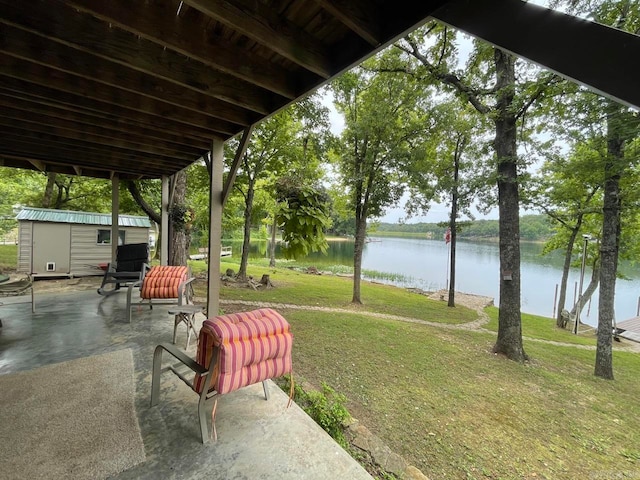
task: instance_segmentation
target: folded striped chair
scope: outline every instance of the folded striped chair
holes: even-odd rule
[[[151,406],[157,405],[159,398],[160,376],[163,371],[171,370],[199,395],[198,410],[202,442],[206,443],[211,437],[217,438],[215,427],[215,418],[218,396],[262,381],[265,397],[268,401],[268,391],[267,380],[292,372],[292,359],[291,355],[293,339],[289,323],[275,310],[267,308],[252,311],[218,316],[204,322],[199,334],[196,358],[192,359],[174,345],[167,342],[157,346],[154,353],[152,383]],[[163,351],[167,351],[196,374],[191,380],[188,370],[184,371],[179,367],[171,366],[161,369]],[[208,417],[211,417],[211,431],[208,424]],[[290,385],[293,393],[293,379]]]
[[[191,282],[195,279],[190,274],[190,269],[186,266],[155,266],[150,268],[146,267],[143,271],[142,279],[130,285],[127,292],[127,319],[129,323],[131,322],[132,294],[134,288],[138,287],[140,291],[141,303],[147,300],[150,308],[154,308],[152,302],[155,299],[161,301],[173,300],[178,305],[191,304],[192,294]]]

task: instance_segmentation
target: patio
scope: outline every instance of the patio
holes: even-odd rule
[[[162,478],[206,478],[217,479],[244,478],[277,479],[290,478],[321,479],[332,478],[371,479],[370,475],[339,446],[294,403],[287,409],[288,396],[272,383],[269,402],[264,400],[260,383],[220,397],[216,420],[218,440],[205,445],[201,444],[197,416],[197,396],[175,376],[168,373],[163,375],[159,406],[149,408],[153,351],[157,344],[171,340],[173,331],[173,317],[168,314],[169,305],[154,305],[153,311],[143,307],[134,309],[131,325],[125,321],[125,292],[104,298],[94,290],[59,293],[37,293],[37,313],[32,313],[25,296],[4,299],[0,309],[3,326],[0,330],[0,376],[61,362],[129,348],[133,353],[135,373],[135,406],[147,460],[115,477],[119,479]],[[186,340],[186,328],[178,328],[177,344],[183,347]],[[194,355],[196,343],[192,341],[188,353]],[[2,442],[11,442],[11,438],[4,438]]]

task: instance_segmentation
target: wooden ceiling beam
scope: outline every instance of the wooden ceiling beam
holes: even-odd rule
[[[0,23],[0,52],[55,70],[97,83],[96,89],[102,88],[102,84],[163,102],[226,121],[245,125],[257,120],[258,116],[256,113],[157,77],[151,76],[113,62],[108,61],[96,56],[47,39],[15,27]]]
[[[93,160],[99,159],[113,161],[118,161],[125,165],[129,162],[134,162],[138,165],[143,165],[152,170],[162,165],[182,165],[186,167],[197,160],[201,155],[186,158],[182,157],[169,157],[155,153],[150,153],[127,149],[120,147],[97,145],[86,141],[74,140],[49,134],[31,131],[26,131],[3,126],[0,136],[2,140],[3,151],[18,143],[22,145],[30,144],[33,151],[38,151],[44,154],[54,152],[58,157],[61,151],[65,152],[64,156],[70,156],[77,160],[76,164],[83,166]]]
[[[533,62],[562,76],[633,108],[640,109],[640,90],[635,79],[640,76],[637,60],[640,56],[640,36],[520,0],[499,0],[476,2],[454,0],[448,2],[433,15],[437,20],[488,42],[517,56]]]
[[[0,119],[0,125],[52,135],[58,137],[89,142],[93,144],[118,147],[141,152],[169,156],[174,156],[178,158],[195,158],[203,153],[203,150],[192,149],[172,148],[165,143],[159,141],[153,142],[120,132],[114,134],[107,129],[103,129],[86,125],[80,128],[75,123],[42,115],[35,116],[28,112],[25,118],[24,112],[10,108],[5,108]]]
[[[27,139],[16,138],[0,134],[0,140],[4,143],[0,156],[10,155],[17,156],[26,156],[43,162],[47,164],[51,162],[72,166],[76,165],[84,169],[90,168],[99,169],[122,169],[132,173],[144,175],[159,175],[163,170],[161,165],[153,166],[140,162],[137,158],[124,158],[105,152],[88,156],[83,152],[68,146],[57,145],[53,148],[47,144],[37,144]]]
[[[288,99],[264,89],[215,69],[200,62],[118,28],[111,27],[105,22],[61,4],[53,8],[34,11],[30,3],[0,0],[0,20],[7,25],[16,26],[76,49],[176,84],[180,86],[262,114],[268,114],[276,106],[286,103]],[[70,28],[59,28],[67,24]]]
[[[171,135],[182,137],[186,140],[193,140],[210,144],[210,139],[218,133],[198,126],[184,124],[176,120],[115,105],[91,99],[75,94],[61,91],[41,85],[34,84],[15,78],[0,75],[0,91],[8,97],[31,101],[76,113],[82,113],[99,117],[109,121],[118,122],[124,125],[133,125],[155,130],[161,133],[166,132]]]
[[[163,101],[102,84],[97,84],[89,80],[7,55],[0,54],[0,74],[23,80],[47,87],[99,101],[144,113],[172,119],[186,124],[204,128],[214,132],[242,131],[241,125],[215,118],[205,114],[181,108]]]
[[[208,65],[213,68],[283,96],[291,100],[298,97],[302,93],[294,80],[294,76],[282,68],[246,49],[242,49],[227,40],[203,32],[194,35],[194,25],[179,16],[175,12],[156,4],[149,4],[127,0],[112,0],[100,2],[93,0],[65,0],[65,3],[82,12],[88,13],[106,22]],[[75,19],[69,19],[68,23],[73,23]]]
[[[50,159],[46,161],[35,159],[28,155],[22,153],[16,154],[0,152],[0,166],[33,170],[37,170],[33,163],[42,163],[45,169],[44,171],[70,175],[77,175],[76,167],[67,161],[56,161]],[[88,177],[110,179],[113,170],[97,167],[92,168],[81,168],[81,174]],[[146,174],[138,173],[134,174],[126,173],[121,173],[119,178],[123,179],[159,178],[161,175],[153,176]]]
[[[329,54],[321,43],[303,30],[280,15],[271,7],[258,2],[243,2],[231,0],[183,0],[184,3],[213,18],[293,62],[325,79],[329,78],[333,74]]]
[[[354,1],[346,2],[338,0],[315,0],[319,5],[366,41],[370,45],[376,47],[382,43],[380,25],[382,21],[379,15],[379,11],[371,7],[371,0]]]
[[[3,114],[11,118],[36,122],[45,125],[56,125],[81,131],[91,130],[95,129],[112,138],[118,138],[123,135],[137,141],[151,145],[164,145],[167,149],[204,150],[210,147],[210,141],[194,139],[189,141],[183,136],[171,134],[165,130],[160,131],[125,122],[116,117],[100,116],[90,112],[76,111],[53,104],[41,103],[34,99],[15,97],[0,89],[0,107],[3,107]]]
[[[44,160],[51,158],[61,159],[81,167],[111,166],[112,169],[115,163],[118,169],[123,169],[127,170],[136,169],[136,173],[148,171],[152,173],[157,173],[171,166],[180,166],[178,170],[187,166],[195,160],[171,159],[160,159],[153,155],[134,152],[126,154],[120,150],[99,148],[89,145],[62,139],[42,138],[43,134],[22,132],[14,132],[3,129],[0,133],[0,141],[2,145],[0,154],[25,152],[31,155],[36,155]]]

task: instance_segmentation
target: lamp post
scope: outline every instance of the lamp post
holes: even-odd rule
[[[577,304],[576,309],[576,314],[574,327],[574,331],[573,333],[577,335],[578,331],[578,325],[580,320],[581,304],[583,288],[583,283],[585,270],[586,260],[587,245],[589,240],[591,239],[591,235],[583,234],[583,240],[584,240],[582,256],[581,269],[579,287],[579,292]]]

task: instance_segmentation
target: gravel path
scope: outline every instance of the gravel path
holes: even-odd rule
[[[352,314],[357,313],[362,315],[424,325],[451,330],[472,330],[486,332],[491,332],[483,327],[490,320],[484,311],[485,307],[493,305],[493,298],[460,292],[456,292],[455,299],[456,305],[463,306],[475,310],[479,317],[475,320],[464,324],[447,324],[394,315],[343,308],[336,308],[317,306],[309,306],[279,303],[270,303],[235,300],[221,300],[221,304],[231,305],[235,304],[258,308],[265,307],[299,310],[311,310]],[[102,277],[81,277],[69,279],[60,279],[35,282],[36,293],[54,291],[58,292],[78,290],[95,289],[101,284]],[[525,340],[561,346],[591,350],[595,350],[595,346],[583,345],[534,338],[523,336]],[[614,349],[619,350],[640,353],[640,343],[622,339],[622,342],[614,342]],[[449,292],[443,289],[435,292],[417,292],[435,300],[447,301]],[[195,299],[201,302],[205,299]]]

